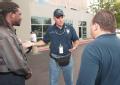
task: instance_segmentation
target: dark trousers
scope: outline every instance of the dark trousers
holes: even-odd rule
[[[11,73],[0,73],[0,85],[25,85],[25,78],[23,76],[19,76],[15,74]]]

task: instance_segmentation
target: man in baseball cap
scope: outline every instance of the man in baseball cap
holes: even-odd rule
[[[72,58],[73,56],[71,55],[74,50],[78,47],[79,43],[79,39],[74,28],[72,27],[74,26],[69,25],[64,22],[64,14],[63,10],[59,9],[55,9],[55,11],[53,13],[53,17],[55,22],[54,25],[49,26],[49,27],[46,33],[43,38],[43,40],[38,41],[40,42],[33,43],[34,46],[42,46],[47,45],[50,41],[50,56],[49,71],[50,85],[58,85],[60,76],[59,74],[62,72],[65,80],[65,85],[74,85],[73,82],[73,58]]]

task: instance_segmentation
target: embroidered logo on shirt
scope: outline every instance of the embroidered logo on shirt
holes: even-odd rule
[[[67,34],[71,33],[70,32],[70,30],[68,29],[66,29]]]

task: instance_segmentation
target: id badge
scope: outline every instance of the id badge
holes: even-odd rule
[[[62,54],[63,54],[63,46],[61,44],[59,47],[59,53]]]

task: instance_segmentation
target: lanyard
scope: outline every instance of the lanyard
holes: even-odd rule
[[[63,27],[62,29],[64,30],[60,30],[60,32],[56,30],[55,31],[56,34],[59,35],[63,35],[65,33],[65,29]],[[61,31],[62,31],[62,32],[61,33]]]

